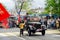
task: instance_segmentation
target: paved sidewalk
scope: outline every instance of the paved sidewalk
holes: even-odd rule
[[[45,32],[48,34],[60,34],[60,31],[57,29],[49,29]]]

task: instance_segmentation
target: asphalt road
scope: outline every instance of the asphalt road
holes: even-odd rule
[[[54,34],[49,34],[47,29],[46,34],[47,35],[43,36],[42,37],[41,33],[37,33],[32,35],[33,36],[28,36],[27,32],[24,32],[24,36],[20,37],[19,34],[19,29],[17,28],[14,28],[10,29],[0,29],[0,40],[60,40],[60,35]],[[50,31],[50,30],[49,29],[49,31]]]

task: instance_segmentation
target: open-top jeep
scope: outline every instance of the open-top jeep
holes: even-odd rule
[[[45,35],[46,26],[45,25],[41,25],[41,23],[39,22],[28,22],[27,25],[26,25],[29,36],[31,36],[31,34],[37,32],[41,32],[43,36],[44,35]]]

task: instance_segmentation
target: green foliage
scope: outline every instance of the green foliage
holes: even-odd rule
[[[29,14],[33,14],[33,11],[29,10],[28,12]]]
[[[31,0],[28,0],[24,1],[24,2],[22,6],[22,10],[26,10],[27,11],[31,9],[29,7],[31,3]],[[30,4],[29,5],[29,3],[30,3]],[[21,6],[20,5],[20,7],[21,7]]]
[[[46,0],[46,5],[45,9],[47,12],[47,13],[51,12],[53,14],[57,14],[59,17],[60,13],[60,0]]]
[[[22,5],[22,9],[27,10],[29,7],[28,2],[24,2],[23,7]]]

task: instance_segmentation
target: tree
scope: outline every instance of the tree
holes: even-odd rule
[[[53,14],[58,14],[56,15],[60,16],[60,0],[46,0],[46,5],[45,9],[47,12],[47,13],[51,12]]]
[[[28,10],[30,10],[29,6],[30,6],[30,3],[32,0],[26,0],[26,1],[23,1],[23,0],[22,1],[21,0],[19,0],[16,2],[18,5],[16,6],[16,9],[18,10],[19,8],[21,13],[21,10],[26,10],[28,12]],[[19,5],[20,4],[20,5]]]

